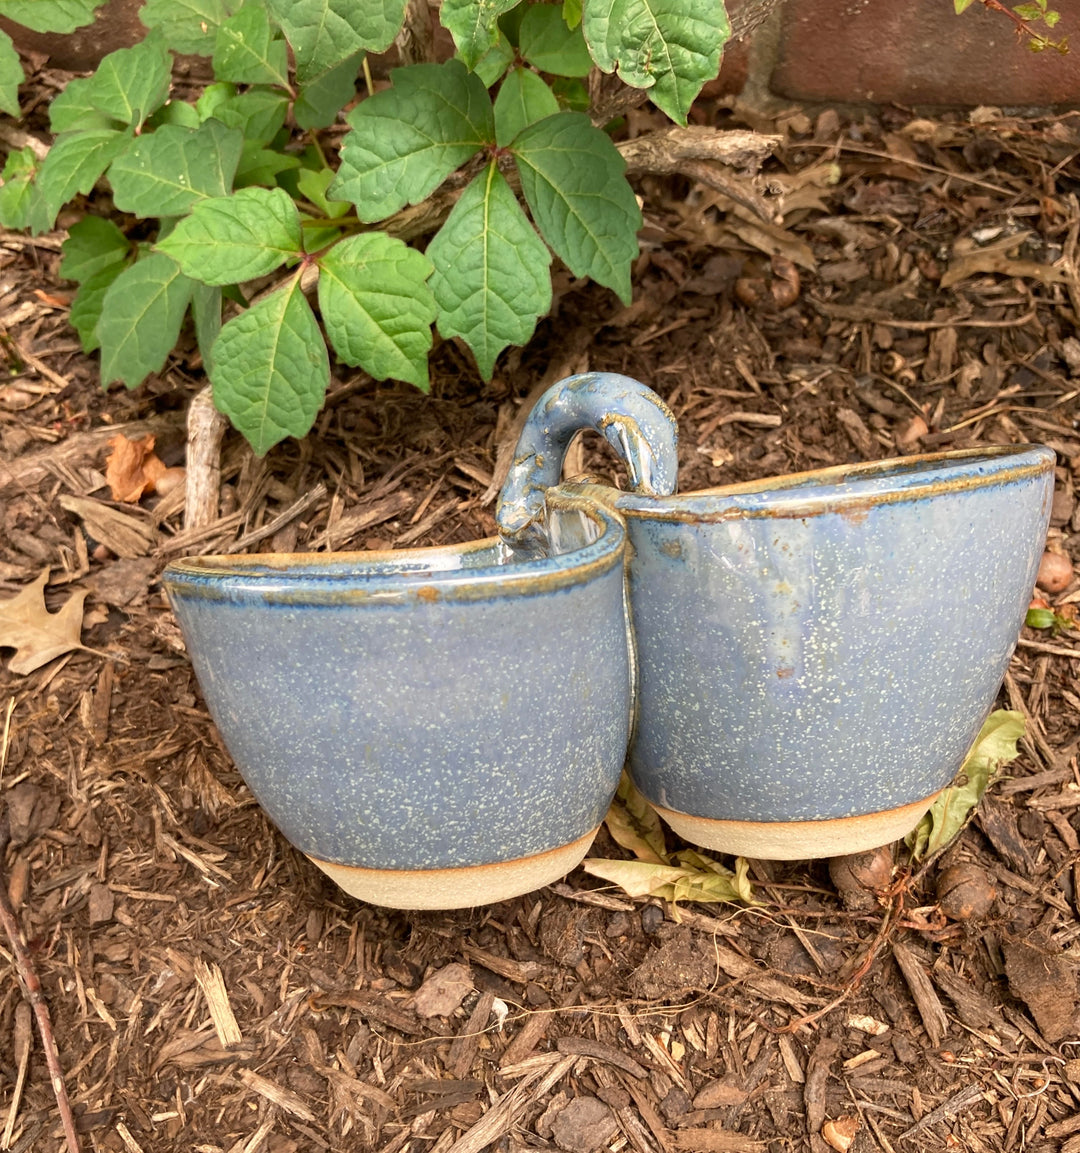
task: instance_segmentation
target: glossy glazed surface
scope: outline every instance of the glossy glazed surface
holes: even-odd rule
[[[640,670],[637,728],[630,761],[637,786],[657,805],[710,820],[775,822],[844,818],[899,808],[923,800],[950,782],[994,701],[1021,628],[1045,540],[1053,482],[1053,452],[1029,446],[860,466],[660,500],[608,491],[605,497],[626,515],[631,539],[631,606]]]
[[[601,821],[618,781],[628,738],[630,677],[623,586],[624,530],[609,513],[570,508],[559,514],[558,555],[523,562],[511,560],[497,541],[404,553],[196,558],[169,567],[164,578],[207,704],[245,781],[289,841],[320,862],[381,871],[467,868],[534,857],[585,838]]]
[[[890,813],[915,815],[952,779],[993,702],[1019,634],[1045,540],[1053,482],[1054,453],[1038,446],[1004,446],[831,468],[683,495],[665,495],[631,478],[637,491],[624,493],[588,483],[556,489],[606,503],[626,516],[630,540],[629,582],[639,678],[631,766],[638,788],[662,811],[685,814],[697,842],[728,849],[724,839],[766,844],[770,855],[801,855],[811,840],[825,856],[833,823],[862,837],[893,830]],[[573,411],[581,426],[597,427],[604,411],[621,413],[624,436],[612,446],[651,461],[652,476],[671,476],[676,466],[672,415],[653,392],[626,377],[590,374],[587,390],[574,377],[549,389],[526,423],[498,512],[500,530],[515,543],[540,519],[527,495],[557,475],[569,436],[552,430],[548,412]]]

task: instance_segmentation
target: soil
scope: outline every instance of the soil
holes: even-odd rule
[[[794,109],[749,123],[784,136],[766,175],[781,219],[771,224],[677,176],[640,183],[646,219],[632,305],[559,272],[556,304],[528,348],[504,354],[489,385],[454,342],[436,348],[431,396],[340,370],[314,433],[257,459],[234,433],[225,438],[220,519],[199,533],[184,532],[182,489],[127,504],[113,500],[103,478],[109,437],[153,431],[165,465],[184,464],[183,412],[205,382],[192,344],[138,391],[104,390],[64,318],[72,287],[57,275],[61,236],[0,235],[0,305],[8,380],[0,389],[0,603],[50,568],[49,608],[85,590],[84,645],[25,675],[0,669],[0,808],[8,841],[0,877],[26,942],[24,959],[0,936],[0,1110],[13,1151],[64,1149],[55,1093],[36,1033],[13,1113],[28,1026],[18,977],[37,971],[83,1149],[156,1153],[290,1153],[322,1150],[436,1153],[546,1149],[762,1153],[962,1149],[998,1153],[1080,1149],[1080,771],[1080,634],[1074,622],[1080,583],[1047,598],[1065,627],[1024,632],[998,703],[1026,715],[1022,752],[957,839],[928,866],[912,866],[898,846],[891,889],[841,898],[825,861],[751,864],[756,905],[670,905],[631,898],[577,870],[561,884],[491,907],[440,913],[396,913],[350,900],[281,837],[245,789],[208,716],[157,578],[169,558],[189,551],[375,547],[464,541],[493,533],[492,489],[522,405],[538,386],[587,367],[625,372],[655,386],[679,417],[683,490],[840,463],[990,443],[1045,442],[1059,454],[1051,544],[1080,561],[1078,379],[1080,117],[1015,119],[990,110],[925,119],[897,109],[851,114]],[[594,438],[573,454],[573,468],[611,474],[611,459]],[[936,878],[962,864],[963,893],[937,905]],[[735,126],[736,114],[705,99],[694,110],[699,123]],[[603,830],[593,853],[626,856]]]

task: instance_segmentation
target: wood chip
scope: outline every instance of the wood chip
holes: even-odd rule
[[[310,1122],[315,1121],[315,1116],[298,1094],[248,1069],[241,1069],[238,1074],[241,1081],[249,1088],[293,1115]]]
[[[500,976],[519,984],[526,984],[536,980],[544,973],[544,966],[537,962],[522,962],[498,955],[466,943],[462,947],[462,951],[467,957]]]
[[[671,1145],[678,1150],[685,1150],[691,1153],[761,1153],[769,1147],[766,1142],[755,1140],[737,1132],[720,1127],[678,1129],[671,1134]]]
[[[893,943],[893,954],[909,988],[929,1038],[935,1047],[940,1045],[946,1034],[948,1027],[948,1021],[944,1010],[927,973],[912,951],[898,941]]]
[[[208,1009],[220,1044],[224,1047],[241,1043],[243,1037],[231,1007],[222,971],[216,963],[209,963],[198,957],[193,964],[194,976],[207,1001]]]
[[[539,1074],[527,1077],[498,1099],[486,1113],[450,1147],[447,1153],[480,1153],[509,1131],[532,1101],[543,1098],[570,1070],[577,1058],[571,1054],[560,1061],[538,1081]]]
[[[643,1079],[648,1075],[647,1070],[614,1046],[580,1037],[561,1037],[556,1043],[559,1052],[592,1057],[622,1069],[636,1078]]]

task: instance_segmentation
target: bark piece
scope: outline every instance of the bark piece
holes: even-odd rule
[[[1025,940],[1002,940],[1002,947],[1009,986],[1013,994],[1027,1005],[1043,1037],[1051,1044],[1076,1036],[1080,1023],[1076,969],[1055,952],[1051,943],[1033,934]]]
[[[418,1017],[429,1018],[434,1016],[447,1017],[456,1011],[474,986],[469,970],[463,965],[455,962],[444,966],[426,979],[414,995],[413,1007]]]
[[[894,943],[893,950],[894,955],[914,1000],[927,1033],[933,1045],[938,1046],[946,1035],[948,1024],[946,1015],[928,974],[914,953],[899,941]]]
[[[609,1106],[594,1096],[579,1096],[570,1101],[559,1113],[551,1125],[552,1136],[559,1147],[572,1153],[591,1153],[609,1144],[619,1128]]]

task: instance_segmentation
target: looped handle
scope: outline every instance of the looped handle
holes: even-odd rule
[[[517,444],[514,459],[498,501],[496,517],[500,535],[512,549],[533,552],[543,547],[544,535],[542,527],[546,490],[560,482],[564,456],[573,438],[580,430],[591,429],[601,433],[628,467],[631,490],[642,495],[667,496],[675,491],[677,480],[677,425],[672,413],[656,393],[634,379],[615,373],[591,372],[566,378],[546,391],[529,414]]]

